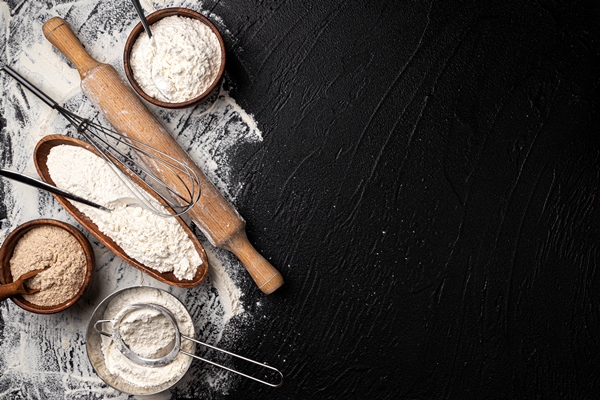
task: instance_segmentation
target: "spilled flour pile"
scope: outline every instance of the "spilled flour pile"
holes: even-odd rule
[[[0,312],[0,397],[57,399],[72,398],[103,399],[128,399],[127,395],[115,391],[104,384],[92,369],[85,351],[85,331],[89,317],[98,303],[117,289],[139,285],[149,285],[167,290],[188,306],[200,340],[230,348],[239,338],[232,322],[247,318],[236,279],[247,279],[244,269],[230,254],[204,243],[211,267],[210,276],[195,289],[180,289],[161,284],[120,260],[90,237],[96,254],[95,276],[87,294],[75,307],[57,315],[37,317],[22,310],[10,302],[3,302]],[[0,41],[5,44],[2,61],[12,66],[34,84],[69,110],[86,117],[97,117],[100,113],[81,93],[79,75],[42,35],[42,24],[53,16],[65,17],[92,56],[102,62],[113,65],[123,78],[121,54],[128,34],[138,20],[131,3],[87,0],[57,2],[47,0],[10,5],[0,1]],[[165,126],[228,200],[234,202],[243,184],[231,177],[229,155],[237,147],[260,142],[262,138],[253,118],[237,105],[227,92],[222,89],[204,108],[165,111],[150,107],[151,111],[165,122]],[[3,167],[37,176],[31,157],[37,141],[44,136],[57,133],[77,135],[76,131],[59,115],[4,74],[0,74],[0,125],[7,124],[0,132]],[[27,186],[0,182],[0,192],[9,217],[0,221],[0,241],[17,225],[36,218],[51,218],[76,223],[50,195]],[[177,387],[177,395],[182,398],[194,398],[193,386],[206,388],[206,396],[226,394],[238,380],[231,376],[195,363]],[[173,2],[159,1],[156,7],[179,6],[203,11],[202,2],[192,1]],[[143,1],[147,13],[152,12],[151,3]],[[218,16],[205,13],[212,20],[220,23]],[[222,24],[218,26],[225,36],[230,35]],[[168,392],[154,398],[172,398]]]

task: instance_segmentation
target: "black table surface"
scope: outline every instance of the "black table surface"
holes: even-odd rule
[[[267,343],[254,336],[247,346],[281,354],[288,361],[284,388],[245,395],[246,384],[232,398],[333,399],[600,398],[599,192],[600,162],[600,11],[599,2],[513,1],[397,1],[363,2],[327,1],[323,2],[265,2],[244,7],[243,17],[235,6],[220,10],[238,31],[242,55],[231,49],[230,71],[238,83],[235,97],[262,123],[266,142],[239,156],[240,173],[251,181],[239,211],[247,216],[249,236],[282,270],[287,285],[268,298],[272,319],[265,324]]]
[[[274,390],[243,379],[222,399],[592,399],[600,397],[600,274],[597,269],[600,252],[599,188],[600,184],[600,4],[596,1],[399,1],[353,2],[332,0],[314,1],[206,1],[203,6],[221,17],[236,39],[226,43],[232,97],[257,120],[265,141],[238,148],[232,173],[245,184],[235,204],[246,220],[249,240],[284,274],[285,286],[262,300],[265,318],[246,329],[235,350],[250,357],[273,360],[286,376],[285,386]],[[256,290],[248,279],[242,289],[248,292]]]

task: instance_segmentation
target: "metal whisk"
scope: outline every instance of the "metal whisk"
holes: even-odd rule
[[[137,140],[129,138],[113,130],[107,128],[88,119],[81,117],[62,107],[55,101],[8,66],[4,65],[1,69],[15,79],[48,105],[66,118],[68,122],[74,126],[82,137],[93,146],[96,150],[109,164],[117,175],[146,209],[158,215],[165,216],[178,216],[185,213],[196,204],[200,197],[200,183],[197,174],[185,164],[157,149]],[[121,171],[126,171],[137,176],[144,182],[167,204],[170,211],[163,208],[155,201],[151,200],[147,194],[125,176]],[[181,182],[180,190],[167,184],[152,171],[137,160],[139,156],[149,158],[163,174],[171,175]]]

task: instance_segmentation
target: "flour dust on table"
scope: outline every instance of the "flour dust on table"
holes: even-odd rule
[[[239,285],[240,279],[249,279],[240,263],[228,253],[203,242],[210,264],[210,273],[205,282],[193,289],[173,288],[158,282],[125,263],[105,248],[92,235],[88,235],[96,255],[96,268],[89,291],[76,306],[56,315],[32,315],[6,300],[0,306],[0,397],[37,399],[100,398],[125,399],[129,397],[106,386],[94,372],[85,354],[85,331],[88,320],[98,303],[117,289],[139,285],[149,285],[167,290],[187,305],[200,340],[213,344],[226,341],[229,349],[240,337],[231,321],[253,321],[244,307]],[[122,51],[129,32],[139,20],[130,2],[84,1],[45,1],[23,2],[18,5],[0,1],[0,24],[1,62],[12,66],[35,85],[69,110],[108,125],[94,106],[81,92],[79,74],[42,35],[42,24],[54,15],[64,18],[76,32],[90,54],[99,61],[113,65],[123,78]],[[253,118],[240,107],[224,88],[208,102],[191,109],[177,110],[161,110],[149,105],[149,109],[155,114],[228,200],[234,203],[244,184],[232,177],[233,155],[236,147],[261,142],[262,136]],[[3,167],[37,176],[32,156],[35,145],[45,135],[60,133],[78,137],[77,132],[59,115],[5,74],[0,74],[0,159]],[[0,212],[0,242],[18,225],[35,218],[51,218],[77,225],[67,212],[48,194],[18,183],[2,180],[0,186],[3,202]],[[195,363],[176,389],[179,397],[193,397],[189,382],[206,389],[204,395],[209,398],[227,393],[240,379]],[[147,2],[142,2],[147,13],[154,7],[182,6],[199,11],[214,21],[225,36],[231,36],[219,17],[204,10],[202,2]],[[149,398],[171,398],[169,392]]]

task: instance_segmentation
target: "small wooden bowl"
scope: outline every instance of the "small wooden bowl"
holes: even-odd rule
[[[198,239],[187,224],[179,217],[175,217],[193,243],[202,261],[198,267],[196,274],[192,280],[180,280],[171,272],[160,272],[148,267],[131,257],[111,238],[103,233],[94,222],[68,200],[61,196],[52,194],[57,200],[74,218],[106,247],[123,260],[143,272],[164,283],[174,286],[185,288],[191,288],[196,286],[204,280],[208,272],[208,260],[204,249]],[[41,139],[36,146],[34,153],[34,162],[38,173],[42,180],[50,184],[55,185],[50,176],[47,165],[47,158],[52,147],[60,145],[68,145],[82,147],[99,156],[90,144],[74,138],[62,135],[48,135]],[[142,188],[146,187],[143,181],[135,176],[130,177]],[[155,198],[163,203],[160,199]]]
[[[23,296],[17,296],[11,297],[11,300],[20,307],[31,312],[41,314],[51,314],[60,312],[72,306],[83,296],[90,284],[94,265],[94,255],[92,247],[90,243],[84,235],[76,228],[66,223],[60,221],[49,219],[37,219],[25,223],[19,226],[7,236],[0,250],[0,266],[1,270],[0,279],[4,285],[13,282],[9,262],[12,257],[14,249],[18,241],[29,231],[37,227],[46,226],[54,226],[65,230],[74,236],[83,249],[86,260],[86,270],[83,282],[78,292],[70,300],[54,306],[40,306],[25,300]]]
[[[175,15],[195,19],[200,21],[209,27],[215,34],[219,40],[221,51],[221,62],[219,71],[213,83],[201,94],[195,98],[184,102],[174,103],[161,101],[154,98],[145,93],[135,80],[130,63],[130,58],[133,46],[138,38],[140,34],[146,34],[141,22],[136,25],[131,32],[125,44],[123,61],[125,73],[130,84],[139,96],[153,104],[164,108],[177,109],[189,107],[194,105],[206,99],[217,87],[221,80],[224,71],[226,58],[224,41],[220,33],[214,24],[208,19],[198,12],[185,8],[165,8],[150,14],[146,17],[148,24],[151,25],[163,18]]]

